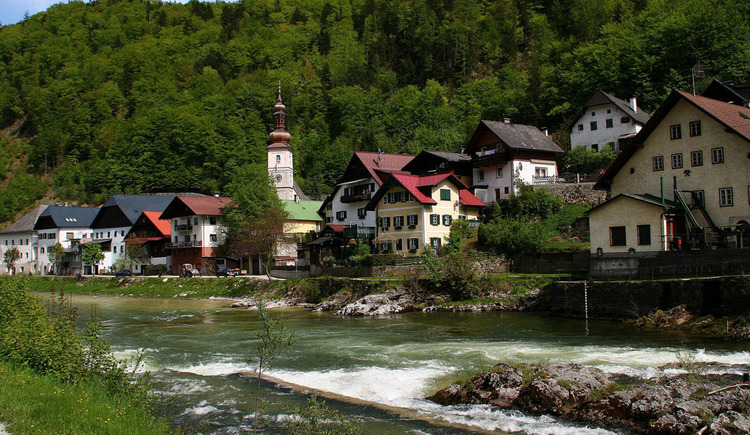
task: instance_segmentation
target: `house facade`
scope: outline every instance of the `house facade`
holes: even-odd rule
[[[464,183],[452,173],[422,176],[407,174],[392,174],[367,205],[368,210],[377,212],[377,232],[375,243],[380,252],[406,255],[421,255],[428,244],[437,250],[450,232],[450,227],[453,220],[458,219],[476,220],[485,204],[475,197]]]
[[[374,230],[376,219],[374,211],[366,208],[374,193],[379,189],[390,174],[398,172],[415,157],[410,155],[360,151],[354,153],[341,179],[332,192],[323,202],[318,212],[324,220],[326,224],[363,227]]]
[[[627,252],[632,253],[750,246],[750,167],[747,160],[750,149],[750,109],[740,106],[680,91],[673,91],[634,140],[633,144],[619,156],[596,184],[595,188],[609,190],[611,199],[590,212],[592,253]],[[638,225],[650,225],[651,244],[639,243]],[[638,202],[638,206],[630,211],[622,204]]]
[[[38,233],[39,261],[39,269],[42,274],[81,274],[83,266],[80,257],[80,244],[91,242],[93,237],[91,225],[99,211],[99,208],[53,206],[48,206],[39,216],[33,228]],[[50,247],[59,243],[63,247],[64,257],[57,265],[49,257]]]
[[[579,113],[578,117],[569,126],[571,148],[578,146],[582,146],[589,150],[601,151],[607,145],[616,153],[621,152],[621,140],[638,133],[651,116],[638,107],[636,97],[632,98],[627,102],[600,90],[591,96]]]
[[[508,118],[503,121],[481,121],[469,142],[466,151],[471,158],[473,170],[473,184],[474,194],[481,202],[490,203],[506,199],[518,192],[520,183],[535,184],[551,182],[559,175],[556,160],[556,155],[564,152],[546,133],[533,126],[512,123]]]
[[[18,250],[20,256],[13,269],[3,263],[2,273],[7,275],[18,274],[36,274],[40,273],[38,258],[39,253],[38,238],[38,234],[34,229],[37,219],[47,207],[45,204],[37,207],[10,226],[0,232],[0,259],[3,259],[6,252],[14,248]]]
[[[171,232],[172,224],[170,220],[160,219],[162,212],[144,211],[134,224],[125,237],[125,244],[130,255],[137,250],[140,254],[132,258],[137,273],[145,274],[147,266],[164,266],[166,271],[171,271],[172,267],[169,247],[171,242]],[[141,249],[133,249],[132,246],[137,246]]]
[[[224,209],[232,199],[224,197],[200,196],[176,196],[158,218],[170,221],[172,241],[168,247],[171,255],[171,274],[179,274],[181,265],[188,264],[197,269],[203,274],[212,272],[216,267],[229,264],[233,260],[219,254],[219,246],[224,242],[225,236],[221,222],[224,213]]]

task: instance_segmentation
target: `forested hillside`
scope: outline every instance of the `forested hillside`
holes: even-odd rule
[[[645,110],[653,110],[672,88],[691,89],[691,66],[700,59],[707,73],[698,88],[714,78],[750,83],[750,2],[743,0],[251,0],[234,3],[191,2],[185,5],[146,0],[93,0],[88,3],[70,0],[17,24],[0,28],[0,177],[0,221],[6,221],[44,195],[97,204],[112,194],[169,191],[221,192],[237,166],[265,160],[266,137],[271,129],[277,82],[281,82],[300,186],[311,195],[328,193],[355,149],[416,153],[425,148],[458,151],[480,119],[497,119],[505,114],[517,122],[550,127],[564,146],[567,124],[594,90],[603,89],[623,98],[636,94]]]

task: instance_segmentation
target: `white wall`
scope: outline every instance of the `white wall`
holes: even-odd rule
[[[588,150],[592,148],[592,144],[597,144],[600,151],[608,142],[614,142],[611,146],[615,152],[619,153],[618,144],[618,138],[623,135],[631,134],[639,132],[642,126],[638,124],[631,117],[629,122],[622,124],[621,119],[629,115],[619,109],[613,104],[607,104],[587,108],[585,113],[581,116],[573,126],[570,135],[571,148],[579,145],[583,146]],[[606,127],[606,119],[612,119],[613,125],[610,129]],[[597,122],[597,130],[591,130],[591,122]],[[583,130],[579,130],[579,125],[583,125]]]
[[[38,254],[38,242],[36,233],[15,233],[11,234],[0,235],[0,262],[4,259],[4,253],[15,247],[20,252],[21,258],[15,264],[15,274],[38,273],[38,264],[37,260]],[[3,262],[1,269],[3,275],[12,273]]]
[[[373,227],[376,225],[376,215],[375,211],[368,211],[364,220],[358,216],[358,209],[365,207],[370,200],[347,203],[342,203],[340,198],[344,195],[345,187],[353,187],[375,183],[376,191],[379,187],[372,178],[368,178],[354,183],[342,183],[337,191],[331,201],[332,206],[332,210],[326,210],[326,216],[332,216],[330,224],[337,225],[353,225]],[[341,211],[346,211],[346,218],[341,221],[337,220],[336,213]],[[375,191],[370,193],[374,195]]]

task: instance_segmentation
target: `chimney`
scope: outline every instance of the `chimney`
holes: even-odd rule
[[[549,132],[547,127],[541,127],[541,129],[545,136],[549,136]]]
[[[503,117],[503,121],[505,124],[509,124],[511,123],[511,119],[508,117]]]
[[[638,110],[637,107],[637,101],[635,96],[634,96],[630,98],[629,102],[632,110],[633,110],[636,114]]]

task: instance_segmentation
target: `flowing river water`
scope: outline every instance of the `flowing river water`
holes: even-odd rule
[[[659,374],[657,367],[677,360],[677,351],[692,351],[698,361],[750,365],[748,345],[692,336],[688,334],[645,332],[618,322],[589,322],[589,335],[583,320],[552,317],[536,313],[496,312],[474,313],[414,313],[377,317],[347,318],[295,308],[271,310],[295,336],[294,346],[276,361],[268,374],[288,384],[262,383],[260,395],[269,402],[267,413],[279,420],[288,416],[290,406],[306,404],[304,390],[317,391],[329,398],[326,402],[368,434],[450,434],[502,432],[538,434],[610,433],[602,428],[576,426],[547,416],[529,416],[513,411],[503,411],[484,406],[440,406],[422,399],[451,383],[485,370],[500,362],[579,363],[598,367],[606,371],[648,377]],[[256,393],[255,379],[245,374],[253,369],[259,322],[255,311],[226,307],[227,301],[164,300],[75,294],[72,298],[84,321],[93,306],[105,329],[105,335],[117,355],[124,358],[142,349],[157,390],[169,399],[164,406],[177,423],[194,432],[225,434],[245,433],[252,427]]]

